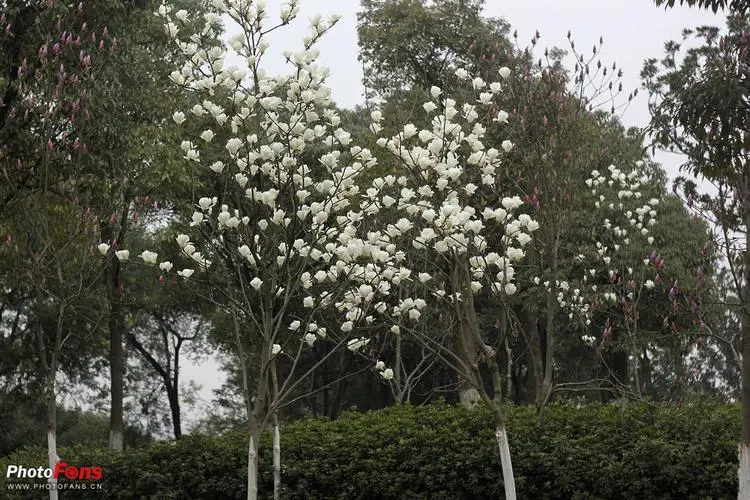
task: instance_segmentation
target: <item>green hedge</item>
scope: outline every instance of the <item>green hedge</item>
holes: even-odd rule
[[[519,499],[572,499],[737,498],[737,441],[739,437],[739,408],[735,406],[706,406],[674,407],[596,405],[579,407],[550,406],[540,421],[532,408],[509,408],[508,430]],[[499,457],[489,412],[439,405],[421,408],[401,407],[361,414],[349,413],[337,421],[309,420],[291,423],[282,428],[282,455],[284,499],[439,499],[502,498]],[[176,443],[161,443],[112,457],[104,450],[69,448],[59,453],[70,464],[104,466],[103,491],[78,491],[60,494],[61,498],[165,499],[238,499],[246,497],[246,435],[230,434],[220,437],[188,436]],[[5,466],[9,463],[37,466],[45,464],[45,453],[39,450],[25,450],[0,460],[0,498],[40,498],[40,493],[13,496],[5,487]],[[269,435],[263,443],[260,486],[263,499],[270,495],[272,487]]]

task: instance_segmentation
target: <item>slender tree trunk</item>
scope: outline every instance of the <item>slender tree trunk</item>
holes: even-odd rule
[[[167,394],[175,439],[180,439],[182,434],[181,429],[181,413],[179,397],[179,392],[180,348],[182,344],[182,339],[178,340],[175,349],[174,366],[172,374],[170,374],[172,362],[169,353],[167,342],[167,333],[163,331],[163,339],[165,343],[166,361],[164,366],[149,352],[131,331],[125,331],[130,346],[134,348],[160,376],[163,382]]]
[[[261,426],[265,420],[267,415],[265,411],[266,401],[267,397],[262,397],[259,392],[253,405],[253,410],[249,417],[250,429],[250,436],[248,452],[248,500],[258,500],[258,481],[260,442],[260,438],[263,430]],[[268,384],[258,382],[265,394]]]
[[[274,500],[281,500],[281,455],[280,432],[278,419],[278,415],[276,412],[273,417],[273,473],[274,489],[273,496]]]
[[[109,322],[110,336],[110,347],[109,354],[110,358],[111,398],[109,445],[109,449],[113,451],[122,451],[124,438],[124,407],[123,403],[124,387],[124,355],[122,331],[120,327],[120,305],[121,293],[117,285],[113,298],[110,302],[110,318]],[[119,262],[114,264],[119,268]]]
[[[750,174],[746,173],[749,166],[746,162],[741,193],[743,219],[745,230],[745,247],[743,257],[743,280],[741,294],[743,304],[741,318],[742,348],[742,370],[741,377],[742,399],[742,412],[741,439],[738,452],[739,458],[739,485],[738,498],[742,500],[750,500],[750,292]]]
[[[405,391],[401,384],[402,351],[402,341],[401,336],[399,333],[396,337],[396,348],[394,364],[394,375],[393,380],[395,388],[395,393],[394,391],[396,405],[402,405]]]
[[[478,398],[485,403],[492,412],[495,422],[496,436],[500,453],[502,474],[506,500],[516,500],[515,484],[502,404],[502,374],[496,358],[497,352],[483,341],[479,332],[473,296],[470,286],[471,280],[468,263],[465,259],[456,259],[451,276],[453,291],[461,294],[462,300],[455,305],[457,316],[457,347],[460,358],[472,371],[472,376]],[[492,387],[492,395],[488,394],[478,363],[482,359],[491,375]],[[501,327],[503,337],[508,333],[505,311],[503,310]],[[470,383],[465,377],[465,383]]]
[[[247,476],[248,500],[257,500],[258,496],[258,482],[257,480],[258,468],[259,436],[256,438],[256,432],[251,428],[248,450],[248,471]]]
[[[504,339],[504,346],[507,360],[506,375],[506,397],[510,398],[512,390],[513,384],[513,363],[512,350],[509,345],[507,335]]]
[[[54,369],[48,370],[46,385],[47,425],[47,436],[48,458],[49,468],[54,472],[59,459],[57,454],[56,439],[57,411],[56,400],[55,377]],[[57,481],[53,475],[48,481],[50,485],[49,496],[50,500],[58,500]]]
[[[515,484],[507,432],[505,427],[504,416],[501,411],[495,410],[493,413],[496,427],[495,436],[498,444],[501,461],[504,488],[506,500],[516,500],[516,495]]]
[[[545,364],[544,353],[545,349],[544,340],[544,336],[540,334],[539,327],[536,318],[530,313],[524,310],[523,315],[524,320],[523,322],[529,346],[529,356],[531,359],[531,367],[530,374],[532,374],[534,395],[533,402],[539,410],[543,392],[544,370]]]
[[[274,405],[272,417],[273,443],[273,496],[274,500],[281,500],[281,451],[279,421],[279,411],[276,407],[279,397],[279,388],[276,361],[272,359],[270,368],[271,372],[271,377],[273,396],[273,405]]]
[[[105,257],[105,270],[109,316],[108,325],[109,331],[110,389],[110,411],[109,450],[114,451],[122,451],[124,438],[124,407],[123,403],[124,385],[124,360],[123,337],[125,327],[121,302],[122,294],[121,266],[119,260],[111,254]],[[127,206],[123,210],[121,228],[119,237],[120,241],[115,241],[114,226],[114,221],[104,221],[100,222],[101,241],[117,247],[123,244],[124,229],[127,222]]]
[[[172,384],[170,380],[165,380],[165,384],[169,403],[173,427],[173,431],[175,439],[180,439],[182,435],[181,426],[181,414],[179,400],[178,387]]]
[[[179,397],[179,391],[180,349],[183,341],[180,337],[175,345],[174,362],[174,370],[171,382],[173,396],[170,399],[170,409],[172,417],[174,434],[176,439],[180,438],[182,434],[181,427],[181,417]],[[168,347],[166,352],[169,353]]]
[[[58,365],[58,355],[62,348],[63,323],[65,306],[61,304],[59,308],[54,342],[51,347],[52,351],[48,360],[48,344],[41,321],[42,316],[41,309],[43,298],[41,290],[37,289],[36,305],[39,322],[37,328],[37,341],[40,361],[45,374],[45,392],[47,416],[47,434],[48,464],[53,473],[59,460],[56,443],[57,417],[56,394],[56,376]],[[49,494],[50,500],[58,500],[57,481],[53,476],[47,480],[50,486]]]
[[[258,370],[258,377],[255,400],[253,400],[250,392],[248,366],[243,344],[238,313],[234,312],[233,317],[234,329],[237,352],[242,372],[243,395],[248,418],[249,434],[247,480],[247,500],[258,500],[258,481],[260,438],[267,415],[267,405],[269,386],[268,380],[269,376],[268,371],[262,368]],[[264,322],[265,331],[271,331],[271,324],[268,320],[273,315],[266,311]],[[261,352],[260,367],[264,367],[268,361],[269,351]],[[270,338],[270,334],[265,337]]]
[[[543,374],[539,374],[541,384],[536,396],[536,404],[538,412],[542,412],[548,401],[552,392],[554,347],[556,340],[556,324],[555,319],[557,314],[558,306],[556,295],[558,290],[556,284],[551,283],[552,291],[548,293],[547,308],[546,326],[544,330],[543,341],[540,345],[542,358],[544,363]],[[552,264],[552,275],[556,278],[558,275],[557,268],[556,250]]]

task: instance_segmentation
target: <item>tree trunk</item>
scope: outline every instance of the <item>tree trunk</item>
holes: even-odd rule
[[[123,400],[124,356],[122,332],[120,325],[121,308],[120,303],[121,295],[119,286],[115,286],[115,295],[110,301],[110,318],[109,322],[110,336],[110,370],[111,400],[109,446],[110,451],[123,451],[124,426],[124,411]],[[119,262],[113,265],[119,268]],[[119,271],[115,274],[119,276]]]
[[[744,442],[739,445],[739,481],[738,500],[750,500],[750,446]]]
[[[537,374],[539,378],[537,379],[539,387],[536,396],[536,404],[538,412],[542,412],[549,399],[552,391],[553,375],[553,364],[556,324],[555,319],[557,314],[558,306],[556,295],[558,290],[556,284],[551,284],[553,290],[548,293],[546,324],[544,329],[540,337],[540,349],[543,362],[543,371]],[[553,276],[557,277],[557,261],[555,256],[552,264]]]
[[[485,344],[479,333],[473,296],[470,286],[471,279],[467,259],[457,259],[451,274],[452,285],[454,293],[461,293],[462,300],[456,304],[457,322],[457,347],[460,358],[473,372],[466,375],[473,378],[475,391],[479,400],[483,401],[492,412],[495,421],[496,437],[500,453],[503,480],[506,500],[516,500],[515,484],[502,404],[502,375],[496,359],[497,352],[489,346]],[[492,379],[492,395],[488,394],[478,363],[480,359],[484,361]],[[501,328],[503,338],[508,334],[505,309],[503,312]],[[464,387],[470,384],[468,378],[464,376]]]
[[[47,402],[47,419],[48,423],[47,428],[48,462],[50,469],[54,472],[59,459],[56,446],[56,426],[57,422],[56,405],[55,374],[53,370],[49,370],[47,377],[46,404]],[[58,500],[57,481],[53,475],[48,481],[50,485],[49,496],[50,500]]]
[[[105,270],[109,316],[108,322],[110,347],[109,351],[110,369],[110,414],[109,447],[110,451],[122,451],[124,436],[124,409],[123,405],[124,367],[123,333],[125,328],[121,302],[122,294],[121,265],[119,260],[111,253],[105,257]],[[101,242],[108,242],[114,246],[120,246],[124,242],[115,240],[113,221],[102,221],[100,224]],[[120,241],[124,235],[124,226],[127,222],[127,209],[124,210]]]
[[[750,292],[750,242],[750,176],[746,171],[743,179],[743,187],[741,194],[743,217],[745,232],[746,245],[743,256],[743,280],[741,294],[743,304],[741,318],[742,350],[742,371],[741,375],[742,403],[741,439],[738,452],[739,456],[739,485],[738,498],[742,500],[750,500]],[[750,166],[745,164],[745,171]]]
[[[178,387],[172,384],[170,380],[165,380],[165,385],[169,402],[174,434],[175,439],[180,439],[182,434],[181,429],[181,414],[179,402]]]
[[[174,370],[171,381],[172,391],[172,395],[169,399],[171,413],[172,417],[174,434],[176,439],[180,438],[182,434],[181,427],[181,416],[179,398],[179,374],[180,366],[179,362],[180,358],[180,350],[183,340],[179,337],[175,346],[174,359]],[[169,353],[168,347],[166,352]]]
[[[167,394],[175,439],[180,439],[182,434],[181,429],[181,412],[179,398],[179,374],[180,366],[179,362],[180,350],[182,339],[180,339],[175,347],[174,367],[172,371],[168,347],[166,347],[167,339],[167,333],[163,332],[167,358],[164,366],[149,352],[131,331],[125,331],[130,346],[134,348],[160,376],[163,382]],[[169,375],[171,370],[174,375]]]
[[[259,438],[255,438],[255,431],[251,430],[248,449],[248,473],[247,477],[248,497],[247,495],[248,500],[257,500],[258,496],[258,486],[257,482],[258,468]]]
[[[275,406],[279,400],[279,388],[276,361],[272,359],[270,368],[271,372],[271,376],[273,403],[274,407],[272,415],[273,445],[273,496],[274,500],[280,500],[281,496],[281,450],[279,424],[279,411]]]
[[[540,403],[542,399],[545,363],[546,337],[540,332],[537,320],[531,313],[522,310],[523,326],[529,346],[529,351],[530,363],[532,368],[527,376],[531,375],[534,393],[533,402],[539,411],[541,405]]]
[[[273,419],[273,475],[274,489],[273,496],[274,500],[281,500],[281,453],[280,434],[278,418],[278,414],[274,414]]]
[[[402,405],[405,392],[405,388],[401,384],[402,349],[401,338],[400,334],[396,336],[396,348],[394,364],[394,375],[393,380],[395,388],[394,394],[395,398],[395,405]]]
[[[496,429],[495,436],[498,444],[501,461],[502,472],[505,495],[506,500],[515,500],[516,496],[515,483],[507,434],[504,421],[504,417],[499,409],[495,408],[493,412],[495,419]]]
[[[463,406],[471,408],[476,406],[481,399],[480,395],[477,389],[472,386],[471,383],[466,380],[463,380],[459,388],[459,397],[460,401]]]

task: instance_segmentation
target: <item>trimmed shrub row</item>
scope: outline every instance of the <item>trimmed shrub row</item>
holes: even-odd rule
[[[711,405],[668,407],[640,405],[590,405],[586,406],[550,406],[540,420],[532,408],[508,408],[508,430],[519,498],[540,499],[637,499],[737,498],[736,454],[740,423],[739,407]],[[502,498],[502,482],[492,420],[485,410],[435,405],[419,408],[405,406],[367,413],[347,413],[338,421],[307,420],[286,424],[282,429],[283,499],[445,499]],[[62,491],[60,498],[162,499],[246,499],[247,437],[241,432],[217,437],[190,435],[177,442],[166,442],[112,456],[106,450],[77,447],[64,449],[59,453],[68,464],[103,466],[102,490]],[[13,464],[37,467],[46,463],[45,451],[27,449],[0,460],[0,498],[40,498],[41,492],[7,490],[6,465]],[[270,497],[272,489],[270,435],[262,442],[260,485],[262,497]]]

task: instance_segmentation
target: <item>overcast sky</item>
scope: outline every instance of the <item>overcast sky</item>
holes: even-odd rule
[[[587,56],[601,35],[605,44],[601,53],[603,62],[610,65],[614,62],[624,71],[623,83],[626,94],[640,86],[639,74],[645,59],[663,56],[664,41],[680,39],[683,28],[704,25],[723,25],[723,16],[707,11],[682,7],[666,10],[655,6],[653,0],[535,0],[513,1],[489,0],[484,14],[488,16],[505,18],[518,33],[520,45],[525,46],[538,29],[542,37],[537,49],[541,53],[545,47],[568,47],[566,35],[570,29],[577,48],[581,48]],[[335,13],[341,15],[339,23],[324,37],[319,46],[321,50],[320,63],[333,71],[329,82],[335,102],[340,106],[350,108],[363,102],[362,70],[357,58],[356,14],[359,9],[359,0],[300,0],[300,14],[291,27],[273,34],[265,65],[269,73],[287,73],[280,56],[284,49],[299,50],[309,25],[308,19],[315,14],[329,15]],[[187,376],[205,387],[201,393],[204,401],[210,401],[212,388],[220,384],[223,379],[216,363],[209,362],[199,366],[189,366]],[[642,92],[621,118],[626,126],[645,126],[648,122],[647,97]],[[667,154],[659,154],[656,159],[663,163],[671,175],[675,175],[680,159]],[[269,16],[268,22],[276,22],[283,0],[266,0]],[[228,33],[237,32],[229,25]]]

